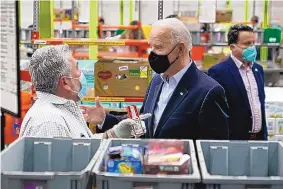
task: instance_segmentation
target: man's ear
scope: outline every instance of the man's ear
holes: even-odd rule
[[[232,50],[233,51],[235,49],[235,45],[233,44],[230,44],[229,46],[231,51]]]
[[[184,42],[180,42],[180,45],[178,47],[180,57],[181,56],[184,54],[187,47],[186,47]]]
[[[60,86],[65,89],[65,90],[70,91],[72,90],[70,86],[71,85],[69,80],[64,77],[61,77],[59,80],[58,85],[59,83],[59,87]]]

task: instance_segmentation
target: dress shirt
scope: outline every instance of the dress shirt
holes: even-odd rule
[[[102,135],[93,135],[89,129],[86,123],[82,113],[77,103],[73,101],[62,98],[49,93],[37,92],[38,98],[31,108],[29,110],[23,120],[21,127],[20,133],[20,137],[28,136],[41,137],[60,137],[83,138],[102,138]]]
[[[192,60],[190,63],[177,73],[173,76],[169,78],[164,74],[161,74],[160,76],[163,81],[163,84],[159,99],[154,111],[154,133],[156,129],[160,119],[164,111],[164,110],[177,86],[181,79],[188,69],[192,63]]]
[[[242,79],[246,89],[250,107],[251,108],[252,118],[252,133],[259,133],[262,127],[262,121],[261,104],[260,102],[258,88],[257,83],[252,70],[253,63],[250,64],[245,68],[244,64],[238,59],[232,55],[231,56],[231,57],[235,63],[239,70]]]

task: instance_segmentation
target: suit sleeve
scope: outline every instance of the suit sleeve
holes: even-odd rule
[[[221,86],[218,85],[209,91],[204,100],[202,104],[198,118],[199,124],[199,128],[200,138],[202,139],[206,139],[225,140],[229,139],[229,135],[228,114],[228,106],[224,90]]]
[[[96,128],[97,132],[100,133],[104,132],[110,129],[115,125],[117,124],[124,119],[125,119],[124,117],[116,116],[110,114],[106,114],[106,117],[103,124],[102,129],[101,129],[97,127]],[[152,81],[151,80],[149,87],[147,89],[146,94],[144,99],[144,103],[146,101],[148,94],[149,90],[151,86]],[[144,104],[143,104],[140,110],[140,114],[142,114],[144,110]],[[154,79],[155,78],[151,79],[154,80]]]
[[[208,76],[209,76],[213,79],[217,81],[220,85],[223,85],[221,77],[221,73],[220,75],[216,68],[213,67],[209,69],[208,72]]]

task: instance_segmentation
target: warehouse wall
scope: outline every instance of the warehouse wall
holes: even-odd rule
[[[105,18],[106,24],[112,25],[116,25],[120,23],[119,14],[119,0],[111,1],[107,0],[103,0],[102,5],[99,9],[99,14]],[[142,11],[141,16],[143,24],[152,24],[157,18],[157,0],[143,0],[141,3],[141,9]],[[21,0],[21,9],[22,13],[21,15],[22,27],[25,28],[32,24],[33,20],[33,1],[29,0]],[[233,16],[233,21],[244,21],[244,0],[232,0]],[[273,0],[271,3],[271,19],[281,19],[282,23],[283,13],[283,1]],[[190,0],[184,1],[185,0],[180,0],[180,11],[194,12],[198,10],[198,5],[197,1]],[[164,0],[164,17],[178,10],[178,0]],[[256,0],[255,16],[257,14],[262,20],[263,16],[263,8],[264,0]],[[64,0],[60,1],[55,1],[55,7],[59,8],[61,3],[63,8],[71,8],[71,0]],[[89,14],[88,5],[89,2],[86,0],[82,0],[82,7],[84,7],[84,10],[80,18],[88,18]],[[129,12],[128,9],[128,2],[129,1],[125,0],[124,15],[124,24],[127,24],[129,22],[128,17]],[[217,0],[217,8],[226,8],[226,1],[222,0]],[[253,13],[253,0],[249,0],[249,19]],[[57,23],[55,27],[69,28],[72,25],[69,23],[63,23],[61,24]],[[138,6],[136,5],[135,19],[138,19]]]

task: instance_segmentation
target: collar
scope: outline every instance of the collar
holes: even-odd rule
[[[40,99],[44,101],[46,101],[53,104],[59,104],[61,105],[69,103],[76,103],[72,100],[68,100],[61,97],[59,97],[55,95],[49,93],[36,91],[36,92],[38,99]]]
[[[230,55],[232,59],[238,68],[239,69],[243,68],[244,63],[238,59],[234,56],[233,55],[232,53],[231,55]],[[252,68],[254,63],[252,62],[253,63],[249,63],[249,67]]]
[[[164,82],[169,83],[173,81],[177,82],[175,83],[179,83],[179,82],[188,69],[191,65],[192,63],[192,59],[188,65],[187,65],[177,73],[171,77],[169,79],[165,74],[161,74],[160,76],[163,81]]]

